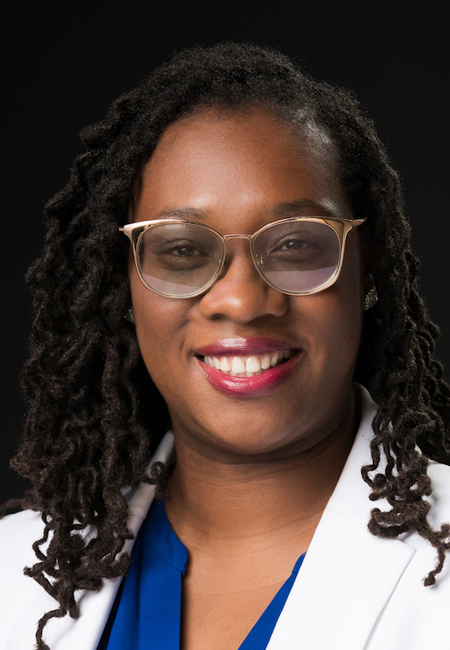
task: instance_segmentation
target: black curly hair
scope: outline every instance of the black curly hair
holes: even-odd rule
[[[434,358],[438,328],[431,322],[417,288],[418,260],[411,248],[400,183],[370,119],[349,91],[314,80],[280,52],[250,44],[224,44],[208,48],[197,47],[177,54],[136,89],[116,99],[104,120],[81,131],[85,152],[76,158],[69,182],[46,206],[47,235],[43,253],[28,271],[27,282],[32,295],[35,316],[30,342],[30,356],[23,371],[23,388],[29,407],[22,443],[11,465],[34,483],[21,505],[41,511],[45,527],[44,537],[33,545],[39,562],[25,571],[59,602],[59,608],[46,614],[38,623],[37,648],[47,649],[41,633],[50,617],[79,616],[74,590],[98,590],[103,580],[125,574],[130,558],[120,552],[127,537],[127,504],[121,490],[125,486],[137,487],[142,481],[159,482],[162,476],[145,477],[145,466],[169,424],[166,405],[151,380],[141,358],[133,326],[123,318],[131,304],[127,270],[128,251],[118,228],[127,222],[129,208],[145,164],[168,125],[205,107],[236,111],[257,107],[272,112],[297,128],[314,124],[335,143],[341,181],[350,199],[355,218],[367,217],[362,234],[369,238],[373,252],[373,275],[380,299],[377,305],[366,313],[355,379],[367,387],[380,408],[373,422],[372,464],[362,468],[362,478],[372,488],[371,500],[386,498],[392,510],[373,509],[368,527],[374,535],[393,538],[406,531],[416,531],[438,550],[437,564],[424,581],[429,586],[441,570],[449,543],[449,526],[434,531],[427,520],[431,483],[427,473],[428,459],[449,463],[450,387],[442,380],[442,367]],[[80,533],[87,526],[94,526],[98,535],[87,543]],[[40,548],[49,539],[45,554]]]

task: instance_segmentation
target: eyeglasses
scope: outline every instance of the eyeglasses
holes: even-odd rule
[[[137,272],[145,287],[160,295],[173,298],[188,298],[197,296],[209,289],[219,276],[225,261],[227,240],[238,238],[248,240],[254,266],[258,273],[269,286],[285,294],[296,296],[312,294],[326,289],[336,281],[341,270],[347,236],[350,230],[364,223],[366,219],[346,219],[314,217],[294,217],[272,222],[252,234],[232,234],[224,235],[205,225],[181,219],[162,219],[126,224],[121,230],[131,241]]]

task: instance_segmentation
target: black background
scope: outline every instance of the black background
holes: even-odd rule
[[[108,2],[60,0],[17,1],[1,5],[0,57],[2,74],[1,201],[1,321],[2,326],[0,499],[20,494],[25,484],[7,466],[20,437],[24,408],[19,388],[19,372],[26,355],[26,342],[30,324],[29,301],[22,284],[26,268],[39,253],[43,240],[42,209],[45,202],[66,182],[71,162],[80,149],[77,134],[82,127],[101,118],[113,98],[136,85],[146,74],[176,50],[199,43],[207,46],[223,40],[248,41],[274,46],[299,59],[314,76],[352,88],[374,118],[404,183],[408,210],[413,229],[413,242],[422,260],[421,286],[431,313],[444,332],[437,354],[449,366],[450,354],[448,183],[449,107],[450,94],[447,37],[450,26],[445,3],[399,2],[294,3],[282,1],[267,3],[202,3]]]

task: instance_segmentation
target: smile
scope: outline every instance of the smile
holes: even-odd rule
[[[291,358],[295,355],[295,350],[282,350],[284,351],[267,352],[266,354],[245,356],[203,356],[204,363],[232,377],[252,377],[260,375]]]
[[[266,396],[276,390],[290,377],[304,357],[303,350],[288,346],[285,342],[268,338],[232,338],[223,340],[196,350],[195,356],[206,378],[213,388],[225,395],[236,398],[247,399]]]

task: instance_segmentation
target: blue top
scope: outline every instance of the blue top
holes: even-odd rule
[[[150,640],[151,647],[160,650],[180,650],[181,604],[181,583],[188,559],[187,549],[173,532],[166,515],[163,501],[154,501],[137,537],[132,553],[132,561],[126,579],[123,581],[97,650],[148,650]],[[297,561],[291,575],[283,585],[255,625],[237,650],[265,650],[304,558],[303,554]]]

